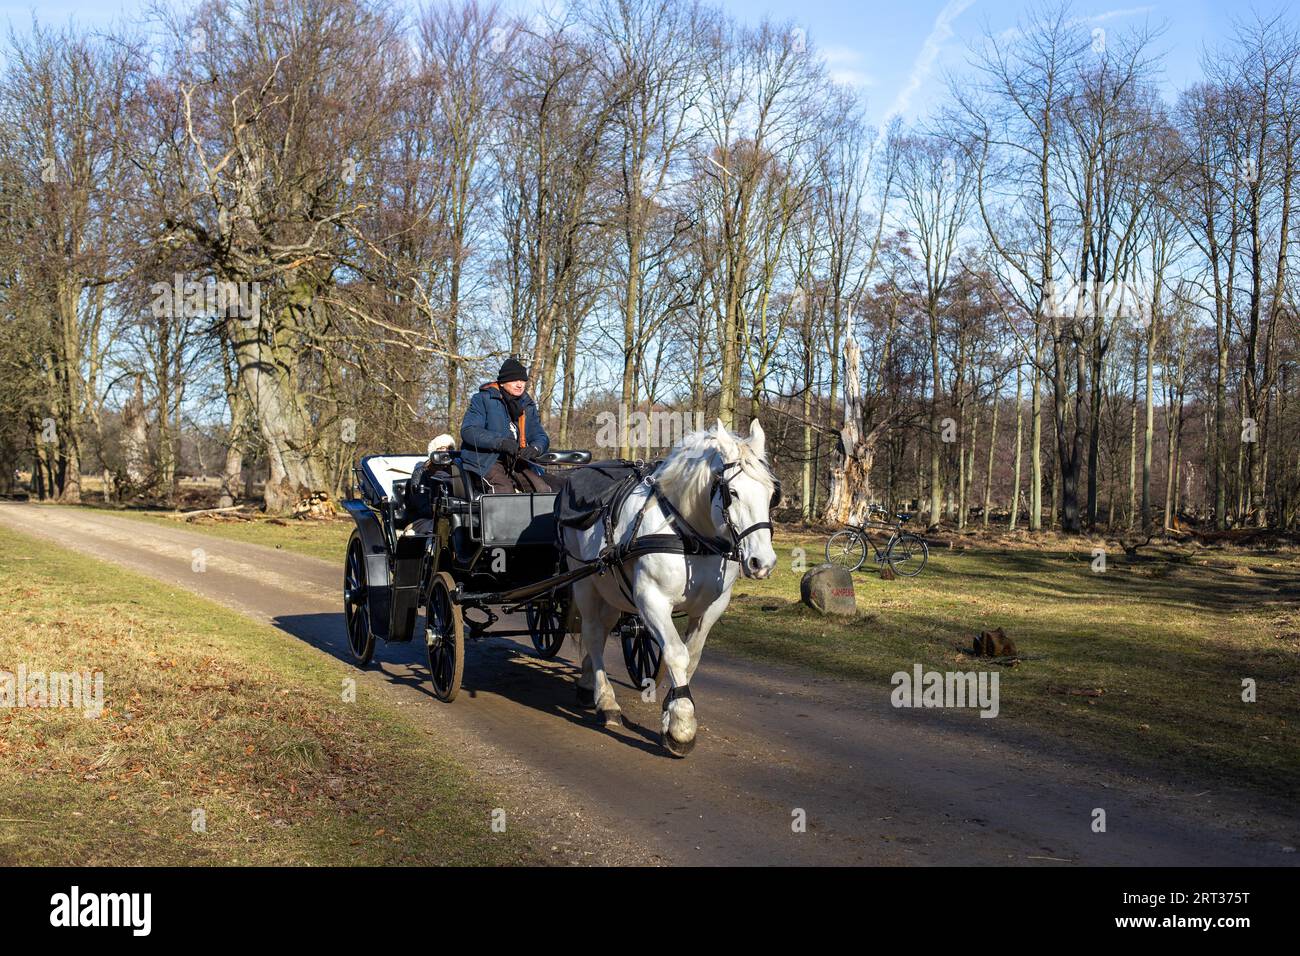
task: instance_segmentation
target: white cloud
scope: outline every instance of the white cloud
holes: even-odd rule
[[[953,36],[953,24],[957,17],[973,4],[975,0],[949,0],[937,17],[914,62],[906,84],[896,97],[881,125],[882,132],[887,128],[890,120],[903,114],[910,106],[912,98],[930,74],[943,44]]]
[[[1079,18],[1079,22],[1083,24],[1090,24],[1104,22],[1114,18],[1134,16],[1150,13],[1156,8],[1152,5],[1114,10],[1091,16]]]
[[[836,82],[858,89],[874,86],[877,82],[875,77],[864,69],[865,56],[861,51],[848,47],[838,46],[820,47],[819,52],[831,78]]]

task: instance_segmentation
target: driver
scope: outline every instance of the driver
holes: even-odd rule
[[[494,493],[532,492],[547,493],[558,489],[559,483],[532,462],[549,448],[549,439],[542,425],[535,402],[525,391],[528,378],[527,368],[512,355],[502,364],[496,381],[483,384],[471,399],[461,426],[461,458],[463,466],[481,477]]]

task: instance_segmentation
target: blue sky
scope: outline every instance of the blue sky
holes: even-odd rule
[[[743,19],[759,19],[765,14],[779,20],[793,20],[803,27],[837,74],[865,90],[870,118],[878,123],[898,109],[907,120],[922,115],[944,95],[945,71],[960,71],[966,61],[968,41],[977,40],[989,27],[995,34],[1014,26],[1030,0],[910,0],[851,2],[844,0],[727,0],[725,6]],[[1167,52],[1164,63],[1166,89],[1172,92],[1199,78],[1203,46],[1214,44],[1231,32],[1234,17],[1249,15],[1253,9],[1266,14],[1297,8],[1293,3],[1268,0],[1251,5],[1224,0],[1183,0],[1145,3],[1139,0],[1072,3],[1074,16],[1108,30],[1139,26],[1145,21],[1166,27],[1158,46]]]
[[[802,27],[839,77],[861,88],[867,96],[869,117],[878,124],[897,109],[907,120],[923,114],[943,95],[945,70],[961,69],[967,41],[979,36],[986,25],[998,32],[1012,27],[1030,0],[726,0],[721,4],[739,18],[753,22],[765,16]],[[1230,33],[1233,19],[1257,10],[1266,15],[1294,6],[1282,0],[1257,0],[1253,4],[1208,0],[1160,0],[1148,3],[1137,0],[1074,3],[1075,16],[1108,29],[1120,29],[1147,21],[1167,27],[1160,45],[1167,50],[1164,79],[1170,93],[1198,78],[1202,49]],[[146,0],[0,0],[0,22],[10,21],[21,29],[30,21],[33,8],[44,21],[62,21],[72,16],[85,25],[100,25],[143,9]],[[534,6],[541,0],[507,0],[506,5],[517,9]]]

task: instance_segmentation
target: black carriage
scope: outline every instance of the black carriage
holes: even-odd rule
[[[466,641],[485,636],[529,636],[540,657],[554,658],[567,635],[578,632],[580,625],[570,599],[571,581],[592,571],[591,567],[568,568],[558,543],[554,494],[496,494],[462,464],[457,451],[419,455],[369,455],[354,466],[357,494],[342,503],[357,524],[347,545],[344,580],[344,609],[349,646],[354,660],[363,667],[373,656],[376,641],[405,642],[414,639],[422,610],[432,688],[439,699],[450,703],[460,691]],[[635,615],[625,615],[616,626],[629,673],[637,687],[658,676],[662,651]],[[590,451],[556,451],[541,456],[536,463],[550,467],[584,465],[591,461]],[[523,613],[526,628],[496,628],[504,615]]]

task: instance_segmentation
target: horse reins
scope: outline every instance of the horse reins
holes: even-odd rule
[[[714,471],[710,489],[710,501],[717,493],[722,495],[723,512],[729,539],[703,535],[694,527],[664,493],[652,476],[647,476],[642,482],[649,488],[655,501],[659,504],[678,536],[685,542],[692,542],[700,548],[698,552],[722,557],[726,560],[739,562],[739,547],[742,540],[754,532],[765,529],[771,531],[771,521],[758,522],[738,532],[730,514],[731,495],[729,481],[725,476],[726,469],[740,464],[736,461],[727,463]],[[635,540],[645,509],[641,509],[637,516],[629,543]]]
[[[710,488],[710,501],[715,494],[722,494],[723,511],[729,538],[702,535],[662,491],[652,474],[642,476],[638,471],[635,481],[628,481],[625,489],[615,496],[605,514],[606,547],[596,561],[602,565],[601,572],[612,567],[618,572],[620,590],[628,601],[632,604],[631,584],[623,567],[626,561],[646,554],[665,553],[711,555],[739,563],[739,547],[744,538],[757,531],[772,528],[771,521],[757,522],[738,532],[730,515],[731,492],[726,470],[740,465],[739,460],[725,463],[714,470]],[[625,545],[613,541],[615,524],[624,504],[637,486],[643,484],[648,488],[654,501],[660,506],[668,520],[673,533],[638,536],[649,503],[638,510]],[[779,480],[773,475],[775,487],[771,502],[779,501],[780,489]]]
[[[726,474],[731,467],[740,467],[740,460],[734,460],[713,469],[710,487],[710,501],[715,494],[721,494],[724,517],[730,540],[700,534],[663,492],[652,474],[642,474],[639,462],[634,474],[614,496],[604,513],[606,545],[595,559],[584,564],[597,564],[600,575],[611,568],[617,572],[620,591],[629,603],[635,604],[624,565],[627,560],[653,553],[707,554],[738,562],[741,540],[756,531],[773,529],[770,520],[753,524],[741,531],[737,530],[730,516],[731,493],[730,481]],[[644,484],[667,517],[674,534],[657,534],[639,538],[639,531],[649,503],[637,510],[626,545],[613,541],[614,528],[623,506],[636,487]],[[676,699],[693,700],[688,684],[670,688],[663,700],[663,710]],[[769,503],[769,510],[779,502],[781,492],[780,479],[773,474],[774,490]]]

